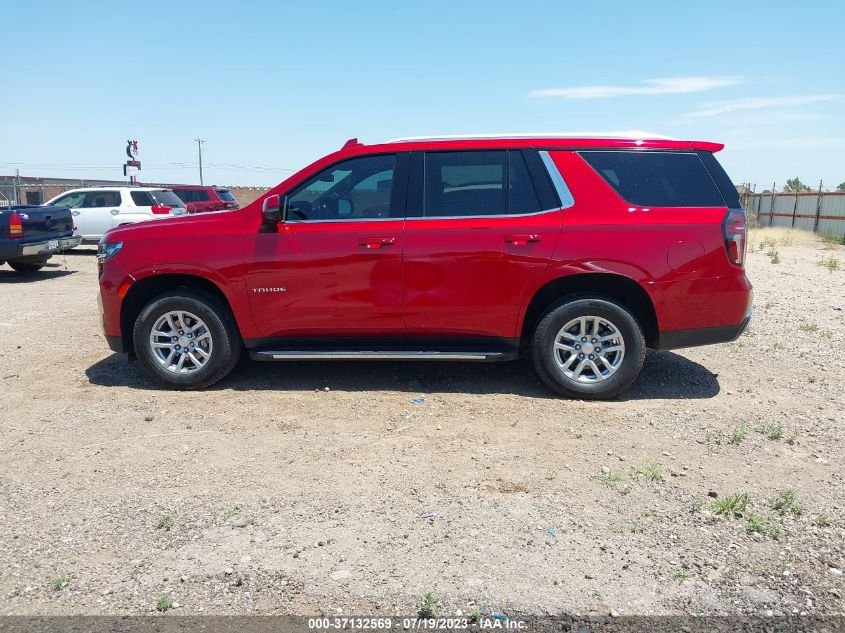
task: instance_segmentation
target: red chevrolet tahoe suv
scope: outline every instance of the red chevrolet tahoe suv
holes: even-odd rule
[[[239,208],[239,203],[227,188],[204,186],[174,185],[172,188],[174,192],[185,204],[188,213],[202,213],[214,211],[229,210]]]
[[[205,388],[229,374],[246,347],[254,360],[359,359],[486,361],[515,359],[521,351],[531,354],[538,375],[555,393],[578,398],[609,398],[630,387],[639,372],[647,347],[661,350],[735,340],[751,318],[752,289],[743,268],[746,244],[746,218],[735,189],[713,155],[724,146],[717,143],[616,138],[499,137],[407,139],[369,146],[350,140],[341,150],[316,161],[242,209],[202,219],[188,216],[115,228],[99,244],[100,290],[104,329],[111,350],[129,353],[159,384],[178,389]]]

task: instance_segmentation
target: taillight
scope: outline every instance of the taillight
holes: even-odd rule
[[[723,229],[725,246],[729,260],[734,264],[742,266],[745,258],[747,239],[746,215],[743,209],[730,209],[727,214],[723,223]]]
[[[14,213],[9,215],[9,238],[19,238],[23,237],[23,228],[21,216],[18,214]]]
[[[170,214],[173,207],[162,205],[156,205],[151,207],[152,214],[163,215]]]

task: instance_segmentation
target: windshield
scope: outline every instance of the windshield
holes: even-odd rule
[[[217,189],[216,192],[219,197],[223,200],[229,202],[237,202],[236,198],[231,194],[229,190],[223,189]]]
[[[184,205],[183,201],[171,190],[160,190],[156,191],[152,191],[148,192],[155,202],[155,205],[175,207],[183,207]]]

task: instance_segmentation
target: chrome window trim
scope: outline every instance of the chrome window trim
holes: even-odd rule
[[[559,207],[556,207],[535,212],[521,213],[507,213],[487,215],[476,215],[444,216],[435,215],[427,216],[413,216],[404,218],[406,221],[421,220],[437,220],[482,219],[498,219],[527,217],[553,213],[562,209]]]
[[[538,152],[548,172],[561,203],[561,209],[565,209],[574,206],[575,202],[574,198],[564,179],[547,150],[543,150]]]
[[[528,217],[551,213],[561,210],[561,207],[556,207],[549,209],[540,210],[542,211],[514,214],[470,215],[450,216],[415,216],[380,218],[359,218],[337,219],[292,220],[285,220],[285,224],[328,223],[368,222],[399,221],[432,220],[487,219],[511,218],[516,217]]]
[[[322,223],[339,222],[343,223],[352,222],[369,222],[392,221],[404,221],[406,217],[389,217],[385,218],[349,218],[327,219],[285,219],[284,224],[291,224]]]

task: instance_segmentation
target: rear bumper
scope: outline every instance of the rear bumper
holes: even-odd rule
[[[25,243],[20,245],[17,250],[17,257],[29,257],[43,255],[49,255],[76,247],[81,243],[81,238],[74,236],[42,241],[43,242]]]
[[[742,322],[736,325],[669,331],[660,333],[658,349],[662,351],[690,347],[729,342],[736,340],[746,328],[752,316],[753,308],[750,306]]]

